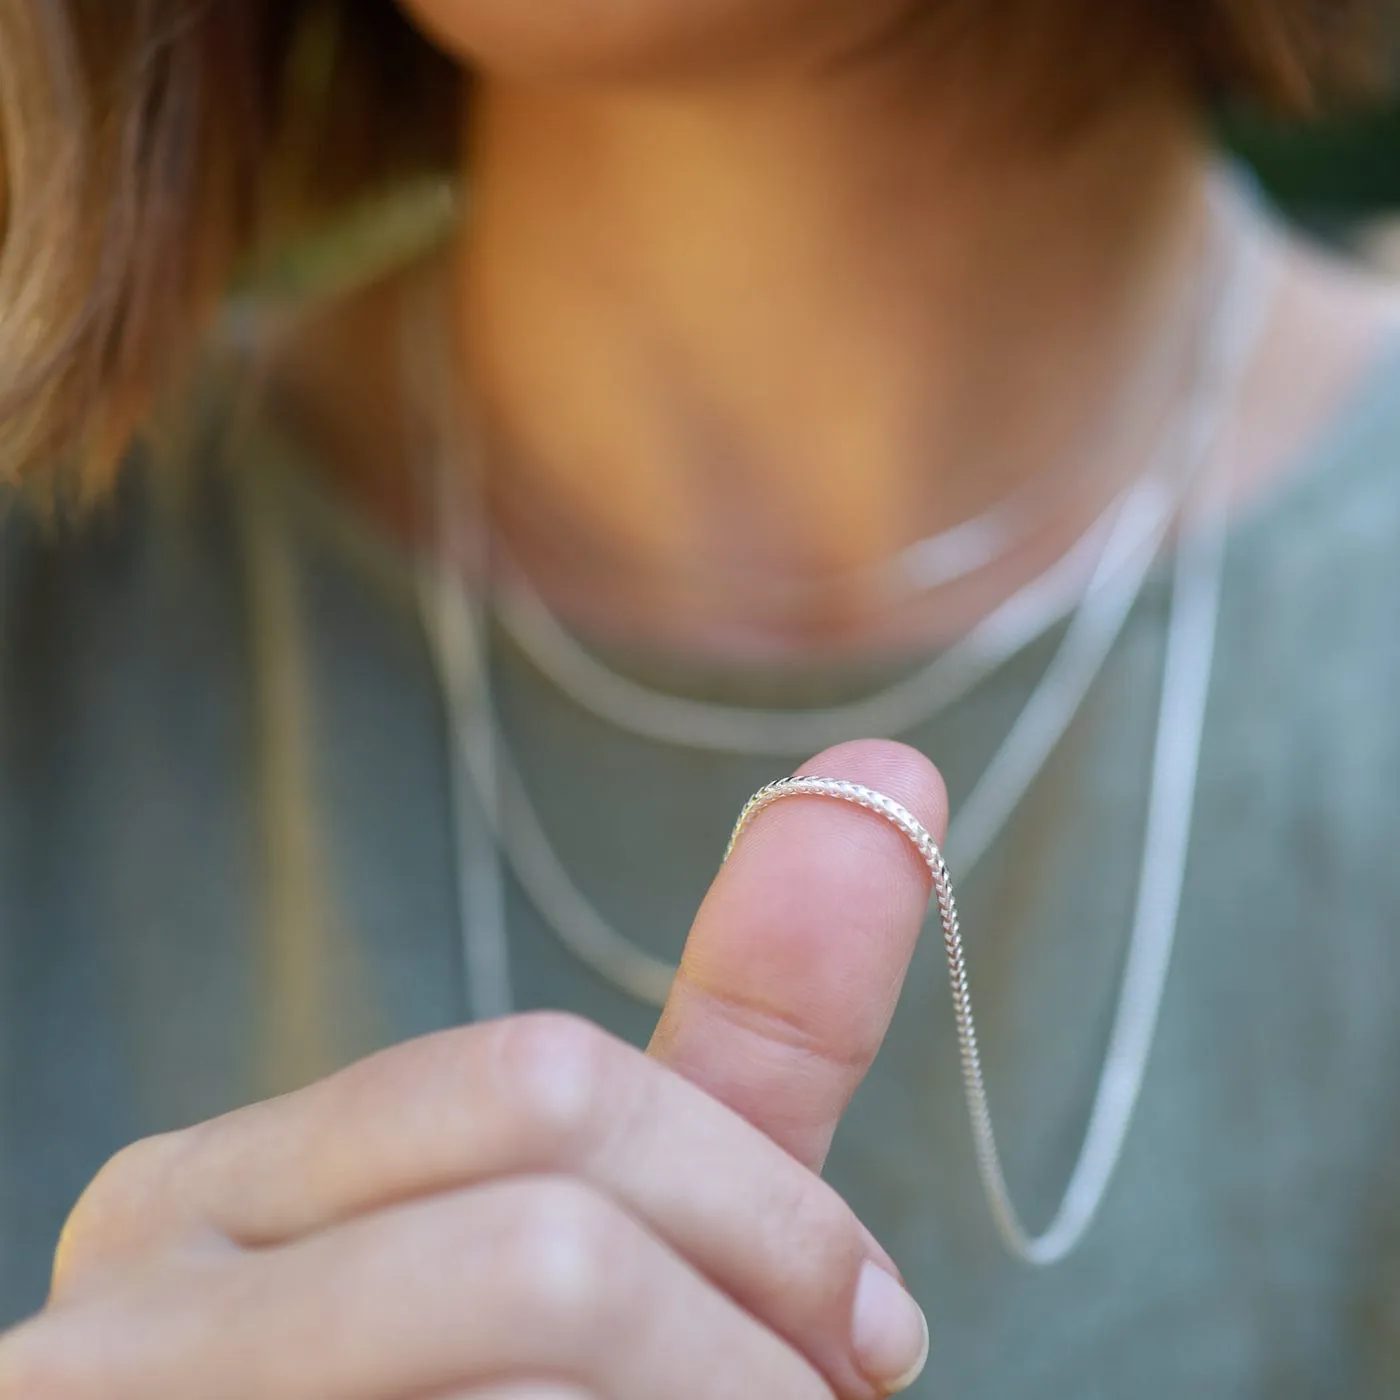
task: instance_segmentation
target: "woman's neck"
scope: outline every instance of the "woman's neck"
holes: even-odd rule
[[[1164,96],[1145,96],[1053,150],[997,136],[994,122],[929,85],[920,91],[872,67],[801,83],[689,91],[565,92],[484,81],[471,109],[471,216],[461,243],[458,288],[464,362],[506,516],[569,595],[568,562],[542,540],[601,542],[651,577],[647,600],[709,577],[797,587],[856,575],[917,539],[973,516],[1035,476],[1063,474],[1068,498],[1083,481],[1091,443],[1130,466],[1179,380],[1162,375],[1162,343],[1187,337],[1199,251],[1205,156],[1187,111]],[[1137,422],[1110,424],[1111,405],[1147,404]],[[821,609],[838,629],[844,603],[825,589]],[[1148,365],[1155,366],[1157,403],[1140,393]]]

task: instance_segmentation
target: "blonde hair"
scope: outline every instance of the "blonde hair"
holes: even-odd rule
[[[89,486],[107,473],[163,388],[175,379],[238,266],[259,251],[420,170],[452,168],[455,152],[457,74],[385,0],[7,0],[0,10],[0,181],[5,219],[0,258],[0,480],[15,481],[77,465]]]

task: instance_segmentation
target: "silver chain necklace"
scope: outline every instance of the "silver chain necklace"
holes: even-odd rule
[[[1114,1024],[1083,1145],[1060,1207],[1045,1232],[1033,1237],[1022,1225],[1007,1192],[981,1077],[965,1075],[979,1171],[994,1221],[1010,1252],[1032,1264],[1052,1264],[1072,1251],[1092,1223],[1119,1158],[1153,1039],[1177,923],[1222,586],[1229,484],[1223,465],[1208,473],[1263,317],[1252,210],[1229,188],[1213,191],[1215,235],[1230,246],[1214,294],[1217,299],[1191,393],[1152,465],[1070,552],[1097,547],[1097,563],[1050,665],[950,829],[949,861],[962,877],[991,845],[1073,718],[1113,647],[1173,526],[1177,527],[1172,598],[1138,894]],[[676,969],[620,935],[579,891],[548,841],[498,727],[491,696],[486,599],[460,583],[464,561],[485,562],[484,512],[465,508],[461,457],[441,450],[434,457],[436,550],[420,558],[420,599],[450,718],[454,750],[451,778],[464,958],[471,1011],[478,1020],[508,1013],[514,1007],[504,906],[504,857],[542,917],[577,958],[618,989],[645,1003],[663,1003]],[[780,716],[693,703],[639,687],[594,662],[516,578],[514,596],[527,602],[502,619],[548,677],[585,708],[648,737],[738,752],[796,752],[808,747],[817,724],[825,741],[898,730],[883,726],[837,729],[837,720],[869,721],[871,700],[840,710]],[[1056,595],[1043,574],[991,615],[1001,622],[942,654],[960,658],[929,683],[915,722],[956,698],[1065,613],[1046,603]],[[976,1047],[970,999],[950,960],[955,1008]],[[762,747],[724,722],[752,715],[775,741]],[[961,944],[950,900],[938,906],[948,947]],[[681,720],[700,720],[690,741]],[[891,690],[907,708],[907,690]]]

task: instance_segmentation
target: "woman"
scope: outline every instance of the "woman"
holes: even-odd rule
[[[1392,292],[1290,240],[1210,152],[1202,111],[1223,94],[1295,111],[1368,82],[1384,16],[1364,4],[878,0],[676,0],[650,5],[482,0],[151,0],[119,7],[21,0],[0,13],[7,230],[1,276],[5,471],[30,487],[103,498],[72,531],[12,509],[3,550],[0,926],[4,931],[3,1305],[10,1320],[38,1310],[59,1221],[108,1155],[62,1232],[48,1305],[0,1339],[0,1396],[708,1400],[712,1397],[1393,1395],[1400,1384],[1396,880],[1400,731],[1394,723],[1400,373]],[[246,293],[210,334],[207,315],[253,250],[454,159],[471,187],[444,247],[292,309]],[[826,795],[788,797],[757,816],[699,903],[742,797],[793,766],[894,797],[941,842],[945,794],[987,1084],[1009,1203],[983,1133],[973,1154],[937,936],[913,947],[930,893],[928,868],[889,821]],[[173,433],[137,433],[176,386],[193,407]]]

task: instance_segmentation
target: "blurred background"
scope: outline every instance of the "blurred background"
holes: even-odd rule
[[[1226,146],[1253,168],[1272,198],[1305,225],[1326,238],[1347,244],[1400,273],[1400,102],[1377,110],[1310,124],[1272,122],[1245,113],[1226,114],[1219,123]]]

